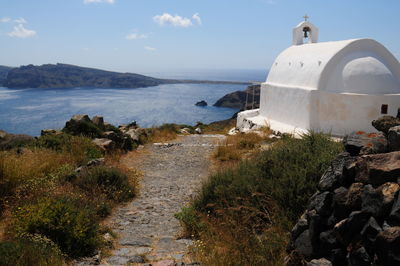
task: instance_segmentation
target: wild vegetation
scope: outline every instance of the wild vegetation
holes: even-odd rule
[[[289,240],[289,231],[296,220],[306,207],[308,199],[315,190],[320,177],[331,161],[342,149],[342,145],[331,140],[328,136],[312,132],[299,139],[286,136],[272,143],[263,152],[253,148],[259,145],[259,141],[270,144],[271,140],[250,134],[243,134],[228,138],[225,144],[217,150],[215,157],[218,161],[222,160],[239,161],[234,167],[223,167],[222,170],[210,176],[208,181],[204,183],[200,192],[189,205],[185,207],[177,215],[185,227],[187,235],[194,236],[197,240],[194,250],[198,260],[207,265],[282,265],[286,247]],[[249,152],[252,160],[247,160]]]
[[[87,137],[64,134],[46,135],[14,147],[8,145],[6,150],[0,150],[0,238],[0,265],[64,265],[72,258],[93,255],[96,250],[106,248],[108,244],[102,236],[107,232],[107,228],[101,227],[101,221],[109,214],[114,206],[135,196],[137,189],[138,172],[125,169],[116,162],[111,154],[105,155]],[[92,160],[106,156],[105,160]]]

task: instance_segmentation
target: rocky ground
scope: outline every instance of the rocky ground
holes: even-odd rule
[[[122,161],[126,166],[142,170],[144,175],[141,181],[140,195],[132,202],[116,210],[110,219],[109,226],[119,236],[116,248],[110,257],[103,259],[101,263],[105,265],[123,265],[137,263],[147,265],[199,265],[191,260],[188,248],[193,240],[180,238],[181,229],[179,221],[173,216],[186,204],[199,188],[202,181],[207,176],[210,162],[209,157],[214,148],[223,137],[222,135],[190,135],[179,137],[176,141],[166,144],[159,143],[149,144],[141,151],[128,154]]]

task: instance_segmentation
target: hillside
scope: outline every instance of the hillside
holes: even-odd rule
[[[0,87],[6,78],[8,73],[12,68],[10,67],[4,66],[0,66]]]
[[[14,68],[4,69],[4,72],[0,67],[0,85],[10,88],[61,88],[84,87],[109,88],[140,88],[160,85],[163,84],[190,83],[201,84],[201,83],[220,84],[245,84],[247,83],[219,81],[188,80],[160,79],[133,73],[122,73],[83,67],[65,64],[46,64],[40,66],[30,65]],[[3,82],[1,78],[3,76]]]
[[[171,82],[166,80],[158,79],[137,74],[125,73],[120,73],[95,69],[63,64],[48,64],[40,66],[29,65],[27,66],[23,66],[10,70],[4,82],[4,87],[15,88],[58,88],[81,87],[96,87],[119,88],[134,88],[154,86]]]
[[[254,108],[258,108],[259,107],[260,97],[260,85],[249,85],[246,90],[242,91],[238,91],[231,93],[228,94],[219,99],[214,105],[214,106],[221,107],[234,108],[243,110],[245,109],[249,109],[252,107],[253,99],[253,94],[254,96]],[[247,97],[247,108],[245,108],[246,100]]]

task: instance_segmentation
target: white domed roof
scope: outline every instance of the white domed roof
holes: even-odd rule
[[[374,94],[378,92],[384,94],[400,93],[400,82],[394,77],[392,72],[380,61],[374,57],[366,56],[368,57],[357,58],[347,63],[343,69],[342,75],[344,88],[343,92],[367,94]]]
[[[358,39],[351,40],[294,45],[288,48],[279,55],[271,68],[266,82],[272,85],[290,87],[301,88],[311,90],[320,90],[339,93],[380,94],[396,94],[400,93],[400,65],[396,58],[381,44],[371,39]]]

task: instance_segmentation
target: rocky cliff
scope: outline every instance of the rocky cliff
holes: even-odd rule
[[[259,108],[260,98],[260,85],[249,85],[246,90],[242,91],[235,91],[237,92],[230,93],[224,96],[215,103],[214,106],[221,107],[234,108],[243,110],[252,109],[253,105],[253,96],[254,98],[254,108]],[[247,100],[247,106],[245,106],[246,104],[246,98]]]
[[[383,133],[355,132],[346,137],[344,141],[346,152],[339,155],[320,179],[318,190],[311,198],[307,209],[298,221],[291,233],[290,255],[286,259],[286,265],[400,265],[400,136],[400,118],[385,116],[373,122],[374,126]]]

